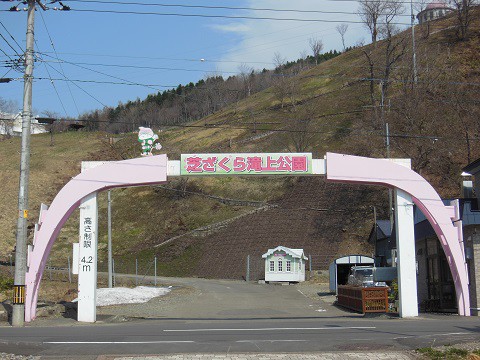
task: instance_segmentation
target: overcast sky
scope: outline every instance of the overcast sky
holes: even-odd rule
[[[334,27],[343,22],[350,22],[346,37],[347,47],[370,37],[355,14],[359,4],[354,1],[330,0],[246,0],[242,1],[226,0],[129,0],[137,5],[125,5],[117,2],[66,0],[62,3],[71,6],[72,11],[36,11],[35,28],[37,59],[34,72],[33,105],[36,115],[50,110],[61,116],[80,117],[84,112],[102,108],[138,98],[143,99],[149,94],[190,82],[195,82],[209,74],[234,75],[242,64],[255,69],[273,68],[273,57],[276,52],[287,60],[297,60],[303,51],[310,55],[309,38],[318,38],[324,42],[324,51],[342,48],[340,37]],[[22,72],[8,67],[11,61],[18,58],[25,48],[26,12],[6,12],[15,2],[0,2],[0,32],[5,39],[0,37],[0,76],[19,79],[8,84],[0,83],[0,97],[17,102],[19,111],[22,103],[23,91]],[[324,20],[316,22],[244,19],[211,17],[216,15],[232,17],[257,17]],[[311,12],[280,12],[254,9],[265,9],[340,12],[352,14],[338,14]],[[191,8],[192,5],[244,7],[248,10],[231,9]],[[59,3],[47,5],[52,9]]]

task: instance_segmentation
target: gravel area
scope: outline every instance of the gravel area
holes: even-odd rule
[[[200,294],[200,289],[189,287],[173,287],[169,293],[165,295],[153,298],[147,302],[139,304],[131,304],[113,305],[97,307],[97,315],[123,317],[127,319],[130,318],[166,318],[172,311],[177,309],[180,307],[186,307],[192,302],[194,298]]]
[[[0,359],[5,360],[37,360],[41,358],[38,356],[26,356],[11,354],[0,352]]]

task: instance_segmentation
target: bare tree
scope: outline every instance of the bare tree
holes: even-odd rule
[[[274,54],[273,61],[276,67],[276,68],[280,68],[284,66],[286,62],[286,60],[279,52],[275,52]]]
[[[370,101],[371,105],[374,109],[376,111],[375,85],[375,64],[373,56],[371,49],[369,50],[364,48],[362,51],[366,58],[368,63],[369,77],[369,83]]]
[[[348,24],[343,23],[338,25],[337,24],[336,29],[337,31],[341,37],[342,45],[343,45],[343,49],[344,51],[346,50],[345,41],[345,35],[348,29]]]
[[[55,145],[54,140],[54,133],[57,129],[58,124],[56,123],[58,122],[60,117],[59,117],[58,113],[51,111],[43,111],[43,115],[45,115],[47,119],[51,119],[48,123],[48,124],[47,128],[50,134],[50,146],[54,146]]]
[[[308,67],[308,62],[306,61],[308,56],[306,50],[304,50],[300,52],[300,57],[301,63],[300,61],[301,71],[302,71]]]
[[[242,82],[244,90],[245,96],[245,97],[249,97],[251,94],[253,79],[254,69],[243,62],[239,67],[239,76]]]
[[[287,60],[279,54],[281,53],[275,52],[273,61],[277,67],[272,75],[273,79],[273,91],[276,97],[280,102],[282,109],[284,106],[285,98],[288,92],[287,89],[287,81],[284,67]]]
[[[293,116],[295,117],[288,119],[287,127],[289,131],[288,142],[287,147],[289,151],[298,152],[304,152],[309,150],[312,148],[315,136],[315,131],[311,131],[313,130],[312,118],[302,119],[297,116]]]
[[[467,38],[469,28],[473,19],[473,7],[478,4],[476,0],[451,0],[450,2],[455,10],[457,20],[457,24],[456,35],[459,40],[463,40]]]
[[[13,133],[14,118],[9,119],[11,115],[15,113],[19,106],[15,102],[6,100],[0,97],[0,134],[3,133],[6,137],[10,137]]]
[[[376,23],[376,37],[384,39],[384,45],[381,50],[384,56],[379,56],[380,49],[374,50],[371,46],[361,49],[366,58],[369,73],[370,93],[370,102],[375,112],[376,126],[383,126],[385,122],[383,105],[386,104],[391,80],[392,70],[396,63],[401,60],[406,51],[407,42],[405,36],[401,35],[395,36],[399,32],[395,25],[395,20],[397,16],[403,9],[402,4],[396,1],[383,2],[381,7],[382,11],[377,18]],[[379,84],[381,96],[381,104],[380,111],[377,110],[376,87],[375,83],[381,79]]]
[[[323,44],[322,40],[315,38],[310,38],[309,40],[309,44],[315,60],[315,65],[318,65],[318,58],[321,53],[321,52],[323,49]]]
[[[365,26],[369,29],[371,36],[372,43],[376,46],[377,39],[379,30],[378,30],[380,18],[384,11],[385,5],[386,4],[384,0],[360,0],[360,6],[358,10],[358,13],[361,19]]]
[[[404,9],[402,3],[395,1],[389,1],[384,4],[383,9],[384,12],[382,24],[379,28],[379,34],[385,41],[385,64],[382,85],[382,92],[384,97],[387,97],[388,93],[390,78],[393,66],[402,58],[406,51],[407,42],[405,36],[401,35],[398,28],[394,23],[397,16],[402,13]]]

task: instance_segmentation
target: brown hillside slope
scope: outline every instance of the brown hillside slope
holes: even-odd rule
[[[307,178],[292,179],[292,184],[283,198],[276,202],[274,208],[241,218],[222,229],[204,238],[192,237],[180,240],[188,247],[202,254],[196,259],[196,266],[191,268],[191,275],[216,278],[245,278],[247,254],[251,256],[251,275],[254,280],[263,277],[263,266],[261,255],[271,248],[281,245],[293,248],[303,248],[307,255],[312,255],[313,269],[326,269],[328,265],[336,256],[348,254],[362,254],[371,255],[372,249],[365,241],[373,221],[364,221],[373,218],[373,209],[367,205],[375,199],[386,198],[385,191],[376,191],[369,187],[333,184],[329,184],[321,177],[311,177]],[[161,257],[161,261],[169,261],[168,257]]]

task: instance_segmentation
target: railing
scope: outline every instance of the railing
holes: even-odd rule
[[[363,287],[343,285],[338,285],[338,297],[337,304],[346,308],[363,313],[382,312],[388,312],[388,292],[387,294],[388,287]]]

